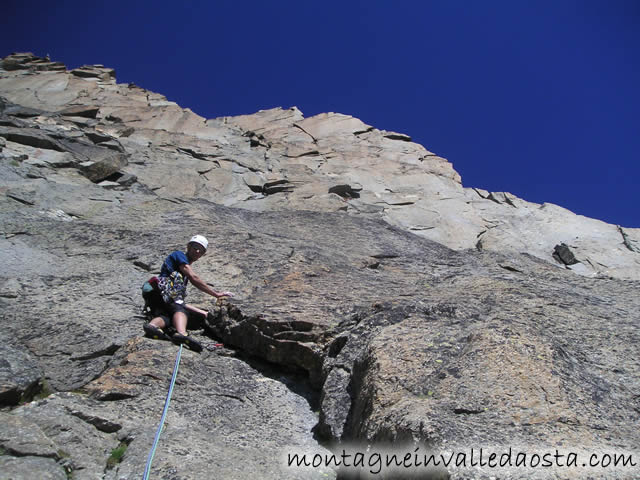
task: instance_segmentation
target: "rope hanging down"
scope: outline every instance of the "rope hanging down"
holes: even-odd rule
[[[143,477],[143,480],[148,480],[152,462],[155,452],[163,427],[169,407],[170,401],[178,371],[183,345],[181,344],[176,357],[174,368],[170,385],[165,402],[164,408],[159,426],[158,427],[151,450],[148,457]]]

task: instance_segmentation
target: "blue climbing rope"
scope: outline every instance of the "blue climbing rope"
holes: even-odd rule
[[[174,368],[170,385],[165,402],[164,408],[159,426],[158,427],[151,450],[148,457],[143,477],[143,480],[148,480],[152,462],[155,452],[163,427],[169,407],[170,401],[178,371],[183,345],[181,344],[176,357]]]

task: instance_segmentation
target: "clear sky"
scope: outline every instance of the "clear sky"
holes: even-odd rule
[[[69,68],[98,63],[115,68],[118,82],[130,82],[159,93],[205,117],[245,114],[268,108],[297,106],[307,117],[329,111],[352,115],[377,128],[401,132],[453,163],[465,186],[510,192],[528,201],[556,203],[577,213],[627,227],[640,227],[637,186],[640,175],[640,0],[551,0],[277,1],[85,1],[44,2],[4,0],[0,20],[0,56],[16,51],[29,51],[65,63]]]

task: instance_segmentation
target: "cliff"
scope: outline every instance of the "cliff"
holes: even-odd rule
[[[13,478],[129,479],[141,477],[165,397],[177,347],[142,337],[140,284],[158,271],[164,256],[196,233],[207,235],[212,247],[194,269],[217,287],[237,293],[231,301],[215,303],[192,288],[189,301],[213,312],[194,334],[206,344],[203,354],[184,351],[174,397],[150,478],[335,478],[333,469],[284,469],[281,457],[294,448],[325,452],[333,441],[365,445],[416,442],[436,450],[488,446],[638,452],[640,404],[638,323],[640,264],[640,228],[624,228],[580,216],[552,204],[536,205],[506,193],[464,187],[452,164],[402,134],[378,130],[348,115],[329,113],[307,118],[296,108],[267,110],[244,116],[205,119],[157,94],[131,84],[117,84],[114,70],[97,64],[68,71],[62,64],[28,54],[12,54],[0,63],[0,176],[1,260],[7,268],[0,298],[3,313],[0,411],[0,469]],[[539,473],[514,469],[507,478],[585,478],[578,470]],[[462,471],[441,469],[432,475],[464,479]],[[607,478],[629,478],[625,469],[606,473]],[[476,468],[473,479],[496,475]]]

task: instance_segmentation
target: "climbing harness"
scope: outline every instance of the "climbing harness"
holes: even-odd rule
[[[176,357],[174,368],[170,385],[165,402],[163,413],[154,439],[152,447],[148,457],[143,477],[143,480],[148,480],[152,462],[159,439],[164,425],[165,420],[169,407],[170,401],[178,371],[183,345],[181,344]]]

